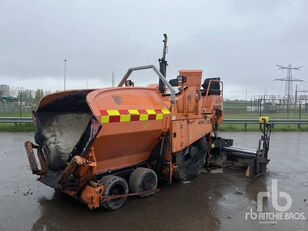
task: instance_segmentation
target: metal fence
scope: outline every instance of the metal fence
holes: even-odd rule
[[[223,104],[224,117],[223,126],[233,128],[241,128],[248,129],[248,127],[255,127],[259,122],[258,120],[259,116],[264,115],[269,116],[273,127],[279,127],[287,125],[292,127],[296,126],[299,128],[303,128],[307,129],[308,125],[308,104],[299,103],[295,104],[281,104],[257,100],[255,101],[225,101]],[[33,99],[11,99],[0,100],[0,123],[17,124],[32,123],[31,111],[36,109],[38,101]]]
[[[256,119],[262,115],[268,115],[272,119],[308,119],[308,103],[298,101],[296,104],[287,104],[284,102],[269,100],[258,99],[256,100],[245,101],[235,100],[231,101],[226,100],[223,104],[224,118],[227,119]],[[37,99],[22,97],[0,97],[0,117],[27,117],[31,116],[31,111],[36,109],[39,100]]]
[[[301,102],[290,104],[276,102],[270,101],[258,100],[250,101],[224,101],[224,110],[225,118],[232,119],[230,118],[242,119],[257,118],[262,115],[269,115],[271,119],[308,119],[308,103]]]
[[[6,92],[2,92],[0,95],[0,116],[20,116],[18,117],[26,116],[31,114],[30,112],[36,108],[39,101],[43,96],[50,93],[49,91],[45,91],[45,93],[43,89],[32,90],[26,89],[22,87],[17,87],[13,88],[9,88]]]
[[[32,99],[19,99],[15,97],[1,97],[0,102],[0,115],[3,116],[17,116],[21,117],[29,115],[31,112],[31,111],[35,110],[37,106],[38,100]]]

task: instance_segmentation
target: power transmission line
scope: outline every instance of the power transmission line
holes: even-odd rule
[[[276,81],[281,81],[286,82],[285,87],[285,92],[284,97],[287,101],[287,105],[291,104],[289,103],[294,103],[293,90],[293,82],[304,82],[304,80],[300,79],[293,78],[292,73],[293,70],[301,70],[299,69],[303,67],[301,66],[297,67],[293,67],[291,63],[288,66],[276,65],[279,69],[286,70],[287,70],[287,76],[284,78],[277,78],[273,80]]]

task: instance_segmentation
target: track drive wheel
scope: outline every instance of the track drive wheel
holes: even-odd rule
[[[128,190],[128,185],[125,179],[122,178],[114,175],[110,175],[103,177],[100,181],[100,183],[104,185],[103,199],[109,196],[112,196],[124,194],[128,194],[129,188]],[[103,201],[101,202],[101,206],[106,208],[110,210],[114,210],[118,209],[123,206],[127,199],[127,197],[121,197],[123,198],[118,198],[112,199],[108,201]]]
[[[154,190],[158,187],[157,186],[158,179],[156,174],[152,169],[140,167],[134,170],[131,175],[129,179],[129,184],[130,192],[136,193],[137,192],[142,192],[147,191]],[[150,193],[141,194],[138,196],[143,197],[147,197],[154,194],[154,192],[150,192]]]
[[[178,180],[183,181],[191,180],[200,174],[206,160],[206,156],[208,149],[208,143],[205,137],[202,137],[194,143],[189,146],[185,149],[175,154],[175,162],[177,167],[176,168],[173,174],[173,177]]]

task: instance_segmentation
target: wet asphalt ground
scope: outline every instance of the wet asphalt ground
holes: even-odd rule
[[[272,179],[278,179],[278,192],[285,192],[291,195],[292,205],[287,213],[303,213],[308,219],[308,133],[301,132],[274,132],[272,136],[270,152],[270,161],[267,174],[254,180],[246,179],[242,170],[227,168],[221,174],[219,170],[212,173],[205,172],[190,183],[173,183],[172,185],[160,184],[161,191],[153,196],[145,199],[133,198],[128,199],[127,203],[119,210],[111,212],[101,209],[91,211],[83,204],[36,181],[36,176],[31,174],[23,143],[27,140],[33,140],[33,133],[0,133],[0,231],[37,230],[110,230],[114,231],[123,230],[220,230],[308,230],[308,220],[281,220],[270,224],[259,223],[260,220],[245,219],[245,214],[251,210],[256,213],[258,192],[266,191],[272,184]],[[256,148],[260,133],[255,132],[237,132],[227,133],[221,133],[225,137],[235,139],[235,145]],[[264,201],[264,211],[276,212],[269,199]],[[284,199],[279,199],[280,206],[286,203]]]

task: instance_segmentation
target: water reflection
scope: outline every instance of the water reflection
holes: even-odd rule
[[[113,212],[110,212],[103,209],[98,209],[91,211],[79,202],[61,193],[56,192],[51,199],[43,198],[39,200],[41,213],[39,218],[32,226],[32,231],[51,230],[84,230],[92,229],[96,230],[98,227],[102,230],[110,230],[114,231],[119,230],[175,230],[219,230],[220,224],[220,219],[216,214],[214,209],[219,198],[221,196],[220,189],[221,184],[217,184],[214,188],[210,185],[214,183],[212,178],[207,175],[202,175],[190,184],[175,183],[171,185],[161,183],[161,192],[149,198],[142,199],[136,198],[130,198],[123,208]],[[209,195],[214,195],[215,200],[209,199]]]

